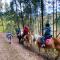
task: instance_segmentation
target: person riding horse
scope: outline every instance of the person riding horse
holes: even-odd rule
[[[45,32],[43,36],[42,36],[40,40],[41,40],[42,47],[46,46],[45,45],[46,40],[51,38],[52,37],[51,32],[51,28],[49,23],[46,23],[45,28],[44,27]]]
[[[25,25],[23,29],[23,33],[22,37],[23,37],[29,34],[30,32],[29,26],[27,25]]]
[[[20,44],[21,32],[21,31],[19,27],[17,28],[16,29],[16,33],[18,40],[19,38],[19,42]]]

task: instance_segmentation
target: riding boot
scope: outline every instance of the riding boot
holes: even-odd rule
[[[41,47],[44,48],[45,46],[45,44],[42,44]]]
[[[24,38],[25,34],[24,33],[21,37],[21,40],[20,42],[23,46],[24,44]]]
[[[21,42],[22,36],[20,34],[19,39],[19,44],[21,44]]]

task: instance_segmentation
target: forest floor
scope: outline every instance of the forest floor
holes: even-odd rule
[[[0,33],[0,60],[45,60],[42,56],[38,56],[37,54],[33,52],[28,50],[29,49],[24,48],[23,46],[18,44],[18,39],[14,37],[13,36],[12,42],[13,43],[9,44],[7,38],[5,37],[5,33]]]

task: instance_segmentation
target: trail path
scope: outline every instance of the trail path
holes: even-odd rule
[[[18,44],[18,39],[14,37],[13,36],[12,42],[13,43],[9,44],[6,38],[4,33],[0,33],[0,60],[45,60],[40,56],[36,56],[38,55],[22,47],[23,46]]]

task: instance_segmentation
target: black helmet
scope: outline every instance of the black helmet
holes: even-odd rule
[[[47,22],[45,26],[48,27],[51,25],[48,23]]]

